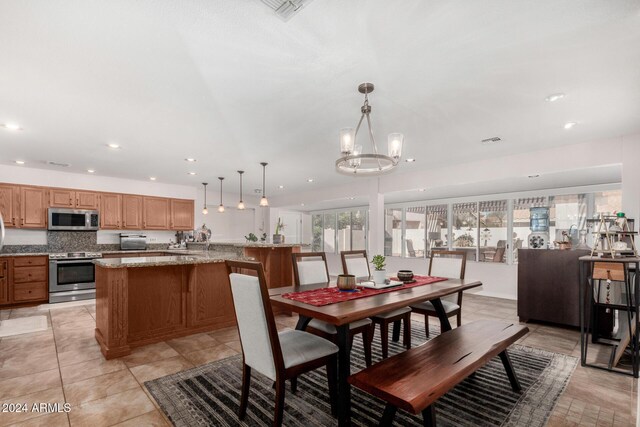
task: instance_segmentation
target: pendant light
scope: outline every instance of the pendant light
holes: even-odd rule
[[[225,208],[223,204],[222,186],[224,178],[225,177],[218,177],[218,178],[220,181],[220,204],[218,208],[218,212],[223,213],[225,210]]]
[[[202,213],[205,215],[209,214],[208,213],[206,198],[206,190],[208,183],[202,183],[202,184],[204,187],[204,206],[202,210]]]
[[[238,172],[240,176],[240,200],[237,206],[237,209],[240,210],[244,210],[245,208],[245,206],[243,202],[243,197],[242,180],[244,171],[239,170]]]
[[[265,193],[265,181],[266,167],[268,163],[264,162],[259,163],[262,165],[263,169],[263,181],[262,196],[259,203],[259,206],[264,207],[268,207],[269,205],[268,200]]]

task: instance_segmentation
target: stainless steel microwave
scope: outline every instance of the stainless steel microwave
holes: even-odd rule
[[[91,231],[99,229],[99,212],[96,210],[82,210],[62,208],[48,208],[48,229],[53,230]]]

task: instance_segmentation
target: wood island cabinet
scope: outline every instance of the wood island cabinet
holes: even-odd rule
[[[121,227],[122,211],[122,196],[119,194],[113,194],[103,193],[100,198],[100,229],[118,229]]]
[[[6,227],[17,227],[20,215],[17,200],[19,196],[19,192],[15,185],[0,185],[0,214],[2,215]]]
[[[8,259],[0,259],[0,305],[10,303],[9,290],[9,278],[8,276],[9,272],[8,263]]]
[[[170,212],[169,199],[154,197],[143,197],[143,225],[144,229],[157,230],[163,230],[170,229],[169,225],[170,221]]]
[[[173,230],[193,230],[194,220],[194,201],[192,200],[171,199],[170,228]]]
[[[143,196],[126,195],[122,195],[122,228],[127,229],[137,229],[139,230],[143,228]]]
[[[20,222],[19,226],[23,228],[46,228],[47,224],[47,208],[48,204],[47,197],[47,192],[45,188],[35,187],[20,187]]]

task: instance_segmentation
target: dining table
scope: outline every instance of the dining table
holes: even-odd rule
[[[437,313],[443,332],[451,330],[451,326],[441,301],[442,297],[481,286],[482,282],[475,280],[448,278],[446,280],[414,287],[401,288],[388,292],[326,305],[317,306],[282,296],[294,292],[301,292],[314,290],[325,287],[334,287],[335,283],[331,282],[300,286],[289,286],[269,289],[269,297],[272,305],[300,315],[296,326],[296,330],[305,330],[311,319],[319,319],[335,326],[337,331],[338,359],[338,426],[350,426],[351,398],[351,389],[347,379],[351,375],[350,356],[351,349],[349,335],[349,324],[355,321],[367,318],[424,301],[431,301]]]

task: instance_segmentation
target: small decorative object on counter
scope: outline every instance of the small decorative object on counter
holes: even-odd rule
[[[401,281],[404,282],[412,282],[414,278],[414,273],[410,270],[399,270],[397,274],[397,278]]]
[[[210,229],[206,227],[206,224],[203,224],[200,229],[196,230],[194,234],[197,236],[196,239],[197,242],[207,242],[210,240],[212,233]]]
[[[337,282],[337,286],[339,290],[344,291],[354,291],[356,288],[356,278],[354,275],[342,274],[338,275]]]
[[[272,237],[272,240],[274,244],[280,244],[285,242],[285,236],[281,234],[281,232],[284,228],[285,227],[281,219],[282,218],[278,218],[278,221],[276,225],[275,232]]]
[[[249,235],[248,236],[244,236],[247,242],[256,242],[258,241],[258,237],[253,233],[249,233]]]
[[[373,281],[376,283],[384,283],[386,276],[386,269],[385,271],[386,261],[385,263],[386,258],[382,255],[376,255],[372,258],[371,262],[374,266],[374,270],[372,276]]]
[[[260,242],[262,243],[265,243],[267,239],[267,234],[265,233],[264,232],[260,238]]]
[[[566,231],[562,231],[562,240],[560,241],[556,241],[554,242],[557,247],[561,250],[568,250],[572,248],[572,243],[568,232]]]

